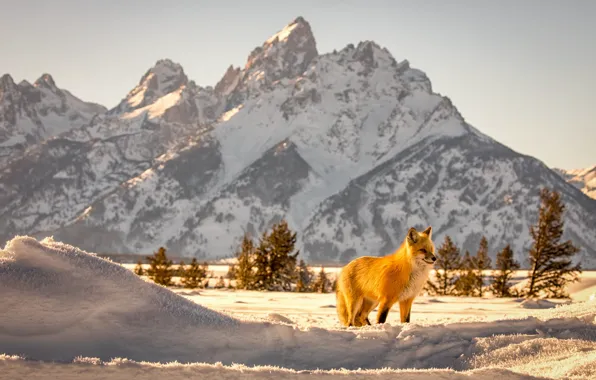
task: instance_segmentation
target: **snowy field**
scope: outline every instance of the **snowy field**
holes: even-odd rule
[[[336,322],[334,294],[258,292],[208,289],[190,290],[160,287],[134,275],[130,269],[57,242],[20,237],[10,241],[0,255],[0,379],[59,378],[63,379],[196,378],[233,379],[315,378],[384,379],[522,379],[545,378],[596,379],[596,288],[596,273],[584,272],[581,282],[571,286],[572,302],[560,300],[531,302],[515,299],[440,297],[418,297],[413,306],[411,324],[398,324],[398,310],[393,309],[385,325],[345,329]],[[228,268],[211,267],[217,277]]]

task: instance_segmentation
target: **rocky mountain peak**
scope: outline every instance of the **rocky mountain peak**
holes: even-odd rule
[[[141,79],[138,86],[143,86],[152,91],[162,96],[178,89],[183,85],[188,84],[188,79],[181,65],[168,59],[162,59],[157,61],[155,65],[147,71],[147,72]]]
[[[245,72],[263,71],[263,78],[271,82],[284,78],[289,78],[297,76],[304,72],[310,63],[318,54],[316,42],[309,23],[301,17],[298,17],[263,43],[262,46],[255,48],[248,57],[245,67]]]
[[[58,90],[58,89],[53,78],[50,74],[44,73],[34,82],[34,86],[40,88],[45,88],[54,91]]]
[[[14,81],[10,74],[5,74],[0,77],[0,90],[3,92],[7,91],[11,88],[15,88],[16,86]]]
[[[214,89],[215,93],[220,96],[227,96],[236,86],[241,76],[242,71],[239,67],[235,67],[232,65],[230,65],[222,78],[216,85]]]
[[[181,65],[168,59],[160,59],[144,74],[135,88],[130,91],[117,107],[110,111],[110,114],[118,114],[127,113],[145,107],[154,103],[160,98],[173,92],[180,90],[182,86],[188,85],[189,80]]]

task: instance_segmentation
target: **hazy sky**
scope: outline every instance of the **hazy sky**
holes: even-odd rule
[[[115,106],[159,58],[169,58],[181,64],[189,77],[201,85],[214,85],[229,65],[243,66],[249,52],[300,14],[311,24],[319,51],[325,53],[362,40],[373,40],[390,51],[398,61],[408,59],[413,67],[426,71],[436,91],[451,98],[467,121],[482,131],[519,152],[537,157],[550,166],[576,168],[596,165],[596,94],[596,0],[533,1],[481,0],[341,1],[321,0],[279,1],[75,0],[0,0],[0,75],[9,72],[17,82],[23,79],[33,81],[45,72],[51,73],[59,87],[67,89],[84,100],[98,102],[108,107]]]

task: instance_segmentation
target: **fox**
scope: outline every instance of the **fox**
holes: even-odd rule
[[[360,327],[371,324],[368,316],[375,307],[379,306],[376,323],[381,324],[385,323],[391,308],[395,303],[399,302],[401,323],[410,323],[411,309],[413,301],[423,288],[437,259],[435,255],[435,246],[432,240],[432,227],[430,226],[420,233],[413,226],[409,229],[400,247],[393,253],[382,257],[364,256],[352,260],[342,268],[337,280],[336,291],[336,308],[340,323],[347,327],[353,326]]]

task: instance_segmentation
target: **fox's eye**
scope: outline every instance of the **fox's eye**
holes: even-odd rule
[[[427,253],[426,249],[422,248],[423,249],[420,249],[421,252],[425,254],[427,254]]]

